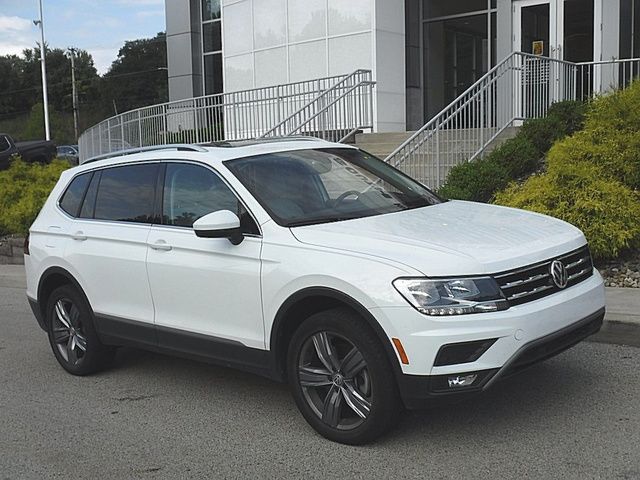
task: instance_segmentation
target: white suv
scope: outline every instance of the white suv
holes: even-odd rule
[[[463,398],[489,388],[494,382],[573,345],[601,328],[605,305],[603,281],[595,269],[583,234],[571,225],[549,217],[508,208],[458,201],[447,201],[385,163],[353,147],[312,139],[284,139],[199,146],[167,146],[94,160],[64,172],[30,231],[26,246],[27,296],[41,327],[46,330],[55,357],[68,372],[83,376],[106,366],[116,346],[129,345],[237,367],[289,383],[301,414],[322,436],[354,445],[374,439],[392,425],[401,406],[412,408]]]

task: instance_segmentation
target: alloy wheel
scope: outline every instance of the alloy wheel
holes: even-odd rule
[[[325,331],[320,331],[307,338],[301,347],[298,365],[298,379],[305,399],[312,411],[328,426],[341,430],[350,430],[358,427],[366,420],[371,410],[372,386],[367,364],[362,354],[354,344],[343,336]]]
[[[83,360],[85,356],[87,348],[87,339],[84,333],[80,317],[80,310],[70,299],[62,298],[55,303],[54,310],[54,314],[52,318],[52,336],[54,344],[63,360],[71,366],[79,365]]]

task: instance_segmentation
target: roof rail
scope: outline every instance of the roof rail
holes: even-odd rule
[[[206,152],[207,150],[201,146],[190,144],[169,144],[165,145],[139,147],[121,150],[95,156],[88,159],[80,164],[84,164],[114,157],[152,151],[167,150],[187,151],[202,152]]]

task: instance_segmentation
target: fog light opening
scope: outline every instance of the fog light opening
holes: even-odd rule
[[[447,380],[449,388],[459,388],[472,386],[478,377],[478,374],[467,374],[465,375],[460,375],[448,376]]]

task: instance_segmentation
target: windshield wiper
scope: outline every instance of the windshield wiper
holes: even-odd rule
[[[289,227],[305,226],[317,224],[329,223],[348,220],[355,219],[361,217],[346,216],[344,217],[333,217],[323,218],[307,219],[289,222],[284,226]]]

